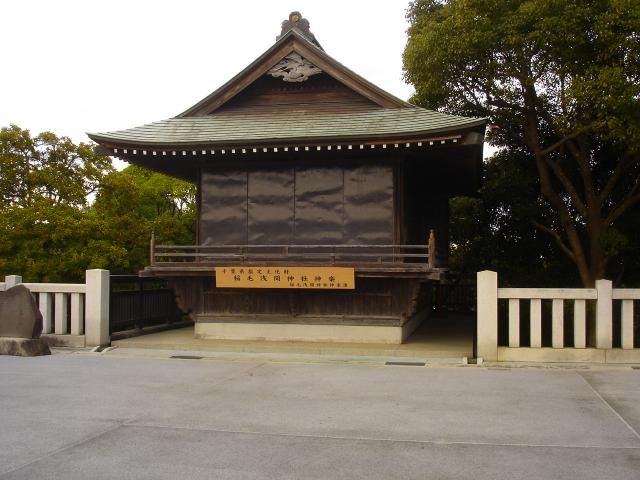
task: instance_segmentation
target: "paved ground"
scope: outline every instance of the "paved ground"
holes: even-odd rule
[[[290,354],[303,354],[371,356],[450,358],[472,357],[475,317],[467,315],[453,314],[430,316],[405,343],[398,345],[360,344],[332,342],[258,341],[246,341],[199,339],[194,338],[194,326],[184,328],[167,330],[155,333],[112,341],[112,344],[120,347],[142,349],[161,349],[226,352],[278,352]]]
[[[640,371],[625,367],[594,367],[498,368],[467,366],[431,367],[303,363],[278,363],[253,357],[186,359],[167,359],[162,352],[138,354],[121,349],[105,354],[63,353],[37,358],[0,357],[0,479],[290,479],[436,479],[459,478],[488,479],[640,479]]]

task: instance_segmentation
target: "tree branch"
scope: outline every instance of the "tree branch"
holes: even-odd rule
[[[571,197],[576,208],[581,215],[586,218],[587,214],[587,209],[578,192],[572,182],[566,175],[560,166],[555,162],[549,159],[547,155],[543,157],[545,162],[552,170],[567,192]]]
[[[616,166],[611,176],[602,190],[600,195],[600,199],[601,203],[604,203],[613,190],[620,179],[622,175],[634,162],[628,162],[632,158],[631,154],[626,154]]]
[[[556,150],[561,146],[567,142],[579,136],[588,131],[590,127],[585,127],[573,133],[564,137],[558,141],[540,151],[539,154],[542,155],[547,155],[552,152]]]
[[[576,265],[582,282],[586,286],[591,284],[593,280],[580,238],[569,209],[564,200],[553,188],[549,170],[549,164],[540,153],[542,149],[538,132],[538,119],[536,107],[536,90],[530,85],[522,85],[525,105],[527,107],[524,120],[524,136],[526,145],[534,153],[540,180],[540,187],[542,195],[550,202],[557,212],[560,222],[566,233],[569,247],[563,243],[563,252],[569,255]]]
[[[524,112],[525,109],[520,105],[506,101],[504,98],[495,96],[491,93],[490,89],[487,85],[480,82],[476,82],[478,89],[484,94],[487,99],[487,103],[492,106],[509,110]]]
[[[570,258],[573,260],[577,267],[582,281],[585,286],[592,284],[591,274],[579,236],[567,206],[559,194],[554,191],[550,181],[547,162],[536,155],[536,163],[540,177],[541,194],[548,199],[555,208],[558,214],[560,222],[566,233],[570,248],[563,249],[564,253],[568,254],[567,250],[571,252]]]
[[[633,187],[629,193],[626,199],[618,204],[608,215],[605,220],[605,225],[611,225],[627,210],[635,204],[640,203],[640,194],[637,193],[640,186],[640,176],[637,176]]]
[[[545,232],[552,236],[555,240],[558,245],[565,254],[576,264],[576,259],[574,254],[564,242],[561,237],[559,233],[550,228],[545,226],[534,220],[532,220],[533,225],[540,230]]]
[[[474,102],[477,106],[481,106],[482,102],[478,98],[474,89],[470,88],[466,83],[462,83],[461,85],[464,91],[466,91],[468,95],[472,98]]]
[[[597,210],[600,214],[601,204],[599,201],[599,197],[596,193],[591,168],[585,154],[585,150],[589,151],[589,146],[585,146],[586,140],[583,136],[577,136],[575,142],[572,140],[566,143],[578,166],[583,182],[584,193],[587,204],[593,212]]]

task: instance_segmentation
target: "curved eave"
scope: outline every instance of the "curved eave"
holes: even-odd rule
[[[232,138],[221,141],[178,141],[166,142],[155,140],[136,140],[128,138],[121,138],[96,134],[87,134],[95,143],[135,147],[144,146],[170,149],[174,147],[215,147],[238,146],[265,146],[319,144],[357,143],[361,142],[368,143],[380,141],[388,141],[388,142],[419,139],[427,141],[448,136],[462,138],[467,131],[479,131],[481,126],[483,131],[487,121],[483,120],[475,124],[470,124],[463,127],[453,129],[447,128],[420,130],[404,133],[395,134],[343,135],[295,137],[271,137],[258,140],[236,139]]]
[[[471,130],[483,131],[488,120],[481,118],[458,117],[416,107],[412,109],[386,109],[364,112],[340,114],[306,115],[304,111],[273,115],[216,115],[178,119],[170,119],[120,131],[88,134],[91,139],[99,143],[166,147],[191,145],[214,146],[234,145],[293,144],[403,139],[448,134],[457,134]]]

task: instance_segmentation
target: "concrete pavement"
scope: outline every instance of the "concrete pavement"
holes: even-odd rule
[[[195,338],[193,326],[132,337],[113,341],[112,345],[124,348],[147,349],[185,350],[204,352],[221,352],[280,353],[287,354],[344,356],[438,358],[452,359],[472,356],[475,316],[456,314],[444,315],[432,315],[402,344],[380,344],[328,342],[221,340]]]
[[[36,358],[0,357],[0,479],[66,478],[233,479],[260,478],[334,478],[401,479],[446,478],[503,479],[525,478],[638,479],[640,464],[640,371],[627,367],[549,367],[505,368],[465,366],[429,367],[342,364],[280,363],[250,356],[225,359],[214,357],[186,360],[162,358],[165,354],[137,358],[134,351],[120,349],[104,354],[57,352],[53,356]]]

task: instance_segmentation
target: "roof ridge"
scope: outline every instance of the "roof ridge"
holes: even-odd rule
[[[324,50],[314,35],[310,30],[310,23],[305,17],[304,19],[299,11],[294,11],[289,14],[288,19],[282,22],[281,31],[280,35],[276,37],[276,42],[289,31],[295,29],[302,35],[322,50]]]

